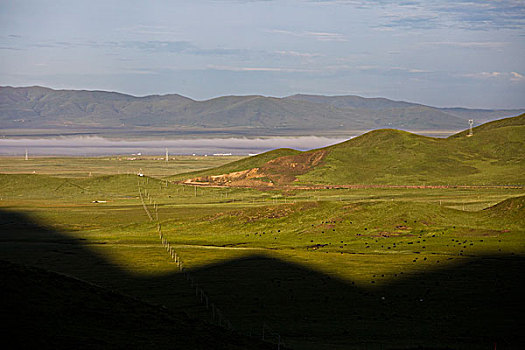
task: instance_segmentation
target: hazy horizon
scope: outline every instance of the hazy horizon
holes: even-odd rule
[[[313,136],[249,138],[243,137],[213,138],[173,139],[156,140],[152,139],[135,140],[119,139],[112,139],[96,136],[69,136],[69,137],[0,139],[0,156],[24,156],[26,149],[30,155],[69,156],[131,155],[139,153],[146,155],[164,155],[166,147],[171,155],[212,155],[216,153],[232,153],[232,155],[245,155],[265,152],[278,148],[291,148],[304,151],[327,146],[341,142],[353,137],[329,137]]]

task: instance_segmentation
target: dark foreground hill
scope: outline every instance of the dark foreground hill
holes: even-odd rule
[[[1,299],[3,323],[2,331],[4,339],[10,339],[10,343],[18,348],[61,349],[121,349],[126,348],[159,349],[271,349],[270,345],[251,339],[203,322],[191,319],[182,313],[176,314],[165,309],[151,305],[134,298],[90,284],[81,280],[42,269],[0,261],[0,272],[2,279]]]
[[[492,122],[474,128],[472,137],[468,135],[468,131],[462,132],[445,139],[426,137],[399,130],[389,129],[376,130],[336,145],[306,152],[300,152],[289,150],[277,150],[206,171],[175,177],[193,183],[238,186],[311,185],[353,185],[357,184],[372,185],[523,185],[525,181],[525,153],[525,114]]]
[[[387,127],[408,130],[460,130],[466,126],[466,119],[473,118],[477,123],[518,114],[524,110],[474,110],[454,108],[442,109],[418,104],[379,98],[364,98],[356,96],[331,96],[297,95],[281,98],[257,96],[225,96],[203,101],[197,101],[175,94],[170,95],[137,97],[113,92],[94,91],[58,90],[40,87],[26,87],[20,88],[0,87],[0,129],[53,129],[64,132],[86,132],[104,134],[143,134],[147,132],[164,135],[213,133],[255,135],[280,135],[341,134],[346,131],[367,130]]]

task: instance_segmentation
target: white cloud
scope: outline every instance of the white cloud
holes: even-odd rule
[[[513,81],[523,81],[525,80],[525,76],[516,72],[511,72],[510,75],[510,80]]]
[[[267,30],[267,32],[272,33],[279,34],[283,34],[295,36],[300,36],[300,34],[296,32],[286,30],[274,29],[270,29],[272,30]]]
[[[123,73],[128,74],[147,75],[155,74],[159,74],[159,72],[154,70],[148,69],[131,69],[127,70],[123,70]]]
[[[171,36],[176,35],[180,35],[180,33],[171,29],[171,28],[164,26],[137,25],[137,26],[126,27],[122,28],[118,28],[117,31],[125,32],[133,34],[150,35],[167,35]]]
[[[379,69],[380,67],[372,65],[362,65],[355,67],[359,70],[370,70]]]
[[[356,67],[358,70],[365,71],[389,72],[396,72],[417,73],[432,73],[432,71],[423,69],[415,68],[409,68],[396,66],[392,67],[388,67],[373,65],[361,65]]]
[[[344,35],[340,33],[331,32],[327,32],[307,31],[299,32],[284,30],[276,29],[267,30],[268,33],[282,34],[294,36],[298,37],[311,38],[315,39],[319,41],[332,41],[341,42],[348,41]]]
[[[386,32],[393,32],[394,30],[394,28],[388,27],[374,27],[371,29],[375,31]]]
[[[347,41],[343,34],[339,33],[321,32],[306,32],[305,35],[308,36],[315,38],[316,40],[323,41]]]
[[[228,71],[241,72],[311,72],[314,70],[304,69],[293,68],[279,67],[242,67],[228,66],[208,65],[207,67],[208,69]]]
[[[519,73],[515,72],[499,72],[493,71],[495,72],[479,72],[462,74],[461,76],[469,78],[478,79],[492,79],[509,80],[514,82],[518,82],[525,81],[525,76]]]
[[[502,73],[500,72],[479,72],[475,73],[467,73],[462,75],[465,77],[480,79],[488,79],[501,77]]]
[[[311,53],[292,51],[276,51],[277,54],[285,56],[299,57],[308,58],[324,56],[325,55],[315,53]]]
[[[442,42],[427,42],[421,43],[422,45],[435,46],[447,46],[451,47],[470,48],[481,48],[492,49],[505,47],[510,43],[506,42],[459,42],[446,41]]]
[[[429,73],[432,71],[420,69],[403,69],[406,70],[410,73]]]

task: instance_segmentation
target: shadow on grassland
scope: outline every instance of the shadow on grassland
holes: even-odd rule
[[[488,349],[498,343],[498,348],[518,348],[525,340],[520,329],[524,328],[523,277],[525,257],[488,256],[432,272],[398,279],[376,288],[364,288],[294,264],[275,259],[260,256],[237,260],[196,270],[192,273],[219,305],[223,305],[233,323],[249,332],[249,327],[264,321],[277,329],[290,345],[312,343],[311,349],[323,348],[330,349],[373,344],[378,348],[399,348],[425,346],[440,348]]]
[[[39,224],[27,215],[16,212],[0,210],[0,274],[1,278],[0,305],[2,324],[0,331],[3,340],[16,349],[186,349],[274,349],[274,345],[238,334],[189,317],[179,310],[202,308],[195,298],[192,290],[184,283],[168,276],[158,279],[145,279],[137,278],[113,265],[85,246],[83,240],[73,238]],[[174,301],[171,308],[161,307],[164,301]]]
[[[524,306],[521,286],[525,284],[525,256],[489,256],[474,258],[463,263],[422,274],[407,276],[375,288],[360,287],[299,265],[263,256],[252,256],[192,270],[192,275],[238,331],[260,335],[263,324],[280,334],[289,347],[307,349],[415,348],[492,349],[517,349],[524,345]],[[23,214],[0,211],[0,258],[64,273],[117,290],[154,303],[165,305],[172,311],[185,311],[205,320],[209,315],[201,311],[192,289],[181,274],[170,274],[145,278],[130,275],[87,248],[81,240],[71,239],[65,234],[46,229]],[[73,308],[78,307],[78,317],[94,321],[99,310],[86,308],[82,302],[69,305]],[[84,336],[82,332],[65,327],[64,336],[61,340]],[[31,313],[19,315],[15,314],[11,318],[22,317],[21,325],[32,318]],[[54,293],[57,298],[75,298],[63,295],[57,288],[51,288],[49,293]],[[53,313],[40,313],[41,322],[45,323],[46,316],[55,317]],[[90,324],[94,332],[102,331],[95,322]],[[118,331],[121,335],[134,330],[124,327]],[[220,335],[215,334],[205,336],[209,342]],[[24,284],[28,289],[38,285],[38,280],[31,284]],[[20,295],[32,294],[26,288]],[[9,298],[17,298],[17,293],[10,293]],[[4,303],[11,304],[10,300],[2,298]],[[39,295],[32,295],[38,301]]]

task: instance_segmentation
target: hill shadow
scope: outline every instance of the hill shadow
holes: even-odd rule
[[[16,348],[61,349],[121,349],[125,348],[162,349],[274,349],[273,345],[205,322],[208,313],[195,297],[194,292],[185,282],[170,275],[160,278],[140,278],[116,266],[87,246],[85,240],[72,237],[41,224],[27,214],[11,211],[0,210],[0,273],[2,284],[0,291],[0,305],[2,324],[0,334]],[[198,316],[191,319],[186,312]]]
[[[521,330],[525,325],[522,286],[525,280],[521,272],[525,265],[525,257],[487,256],[450,267],[438,269],[430,273],[418,274],[400,278],[375,288],[359,286],[295,264],[262,256],[253,256],[207,267],[194,271],[194,276],[220,305],[229,305],[232,322],[247,331],[249,326],[264,321],[276,328],[285,339],[301,348],[323,348],[327,349],[357,347],[374,344],[379,348],[400,348],[426,346],[434,348],[454,348],[483,349],[498,344],[498,348],[513,348],[525,344]],[[304,346],[311,341],[312,347]]]
[[[239,332],[260,337],[264,326],[268,337],[278,333],[290,348],[307,349],[439,348],[464,349],[517,349],[524,346],[525,307],[522,298],[524,281],[525,256],[500,256],[476,257],[463,263],[434,270],[430,273],[405,275],[396,280],[376,286],[363,287],[296,264],[264,256],[255,256],[223,262],[192,270],[194,278]],[[166,307],[171,312],[183,311],[201,320],[209,320],[209,313],[202,306],[182,274],[174,273],[148,277],[136,276],[117,267],[87,246],[84,241],[72,238],[66,233],[51,230],[25,214],[0,210],[0,259],[43,268],[69,275]],[[38,279],[24,284],[20,296],[31,294],[34,300],[40,300],[30,289],[42,294]],[[201,322],[193,326],[203,332],[192,335],[205,338],[208,343],[224,336],[208,331]],[[31,313],[16,314],[16,310],[2,306],[3,310],[10,310],[15,314],[3,316],[31,319]],[[74,298],[52,287],[49,292],[59,298]],[[242,347],[242,337],[235,336],[231,348]],[[65,337],[73,338],[80,333],[71,332],[67,326]],[[79,317],[86,317],[86,310],[79,303]],[[179,313],[173,324],[187,319]],[[132,328],[118,328],[121,336]],[[44,323],[46,314],[42,312],[38,319]],[[2,298],[3,303],[10,304],[12,300]],[[10,293],[9,298],[16,298],[17,293]],[[11,273],[10,278],[16,280],[16,273]],[[93,332],[101,331],[91,324]],[[97,319],[91,315],[88,320]]]

